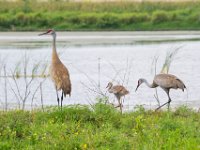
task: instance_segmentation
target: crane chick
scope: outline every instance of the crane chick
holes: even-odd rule
[[[109,82],[106,88],[108,88],[108,91],[109,93],[113,93],[114,94],[118,101],[118,106],[116,107],[120,107],[121,112],[122,110],[121,97],[125,96],[125,95],[129,94],[129,92],[125,87],[121,85],[115,85],[114,87],[112,82]]]

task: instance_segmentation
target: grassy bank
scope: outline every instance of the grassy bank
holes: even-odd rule
[[[43,112],[38,110],[33,112],[25,111],[18,111],[0,112],[0,149],[59,149],[111,149],[128,149],[146,149],[150,150],[161,149],[200,149],[200,114],[182,106],[173,112],[163,112],[145,111],[143,108],[139,107],[133,112],[125,113],[122,115],[115,109],[113,107],[98,103],[91,109],[85,106],[64,107],[63,113],[56,108],[50,108]]]
[[[58,30],[200,30],[200,2],[131,2],[112,2],[96,3],[86,2],[82,3],[55,1],[43,2],[39,2],[31,1],[25,0],[27,1],[8,2],[0,1],[0,30],[5,31],[12,31],[43,30],[47,28],[54,28]]]

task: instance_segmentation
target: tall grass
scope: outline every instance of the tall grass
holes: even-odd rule
[[[31,111],[18,111],[0,112],[0,149],[70,149],[116,149],[146,149],[150,150],[161,149],[198,149],[200,145],[200,114],[183,106],[179,108],[174,112],[159,112],[147,111],[140,107],[136,108],[135,112],[129,112],[122,114],[111,106],[98,103],[94,105],[93,109],[85,106],[69,106],[64,108],[62,112],[55,108],[48,108],[43,112],[39,110],[30,112]]]
[[[55,28],[58,30],[163,30],[200,29],[199,23],[200,23],[199,15],[200,6],[200,2],[196,1],[184,2],[128,2],[124,1],[118,2],[110,2],[98,3],[86,2],[78,3],[74,2],[54,1],[43,2],[27,1],[5,2],[0,1],[0,30],[42,30],[48,28]]]

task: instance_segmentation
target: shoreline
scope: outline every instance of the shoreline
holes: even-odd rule
[[[60,45],[77,46],[100,45],[114,45],[114,44],[118,45],[120,44],[125,45],[129,44],[146,43],[163,42],[196,41],[200,41],[200,31],[133,31],[113,31],[104,32],[106,31],[98,32],[90,32],[78,32],[80,31],[72,32],[73,31],[67,32],[62,32],[58,31],[57,34],[58,35],[57,40]],[[47,36],[42,38],[38,36],[39,32],[0,32],[0,46],[2,47],[6,45],[10,44],[11,47],[26,47],[30,46],[32,48],[40,46],[44,46],[49,45],[49,41],[50,43],[52,38]]]

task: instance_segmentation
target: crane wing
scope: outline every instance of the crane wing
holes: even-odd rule
[[[67,95],[65,94],[69,94],[70,96],[71,90],[71,85],[70,76],[67,68],[61,63],[56,63],[58,64],[52,64],[50,72],[51,76],[52,79],[57,89],[57,90],[61,90],[63,91],[65,96]]]
[[[154,81],[155,83],[161,87],[166,88],[172,88],[176,89],[179,88],[183,90],[184,90],[185,86],[184,84],[180,79],[173,75],[169,74],[159,74],[155,76]]]
[[[129,93],[129,92],[124,86],[120,85],[116,85],[112,87],[112,90],[114,94],[118,94],[125,95]]]

